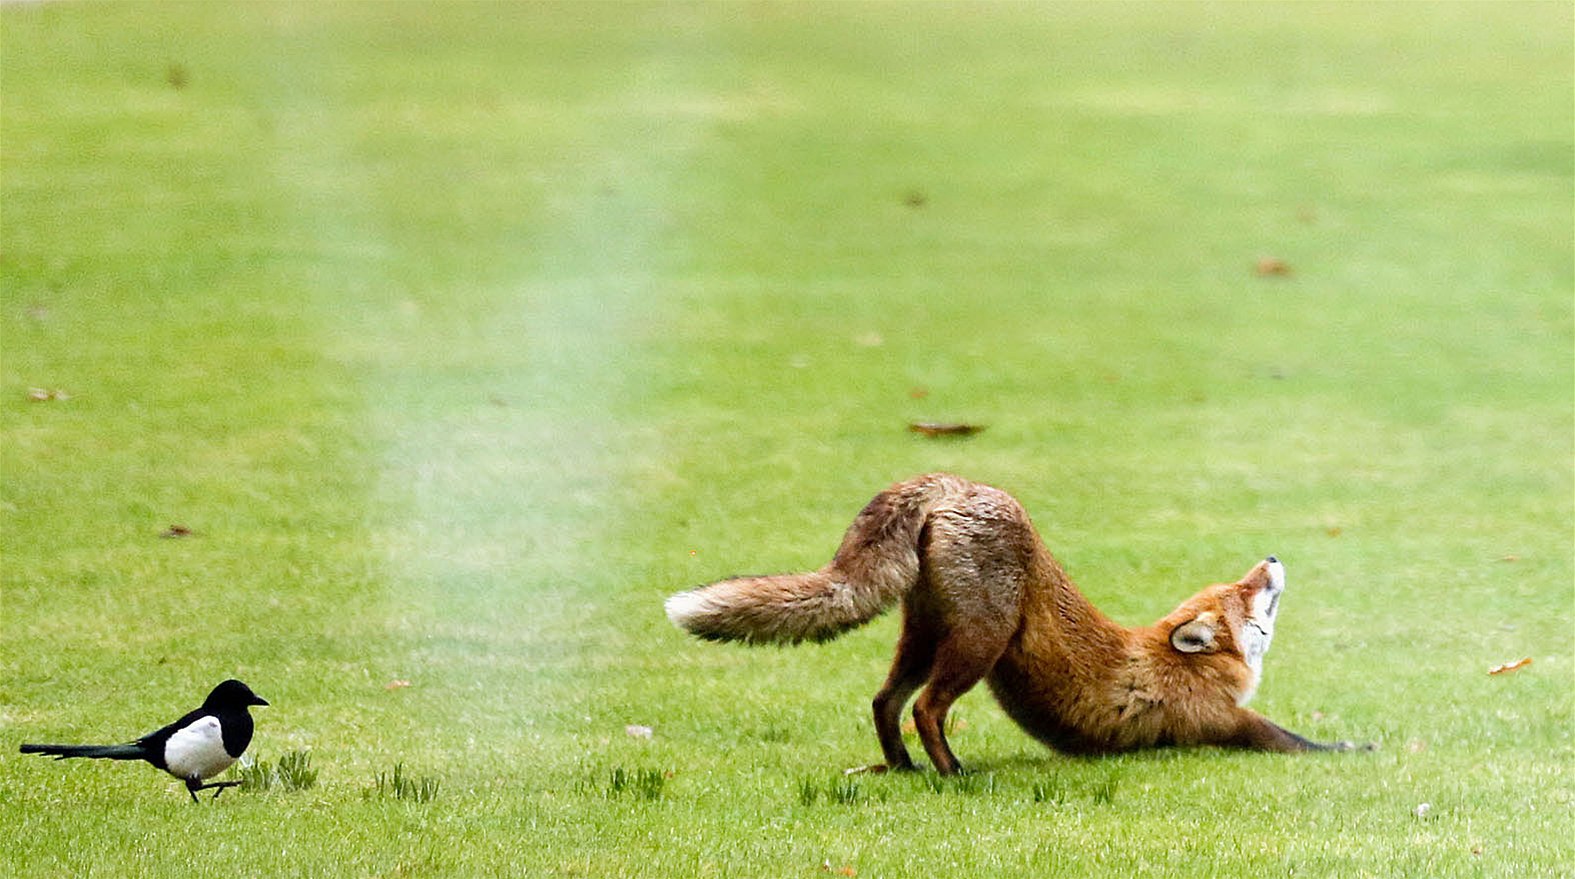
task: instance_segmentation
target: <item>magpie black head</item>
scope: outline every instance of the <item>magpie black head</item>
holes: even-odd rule
[[[244,709],[251,705],[268,706],[268,702],[255,694],[247,685],[237,680],[231,679],[221,683],[210,693],[204,703],[204,708],[221,709]]]

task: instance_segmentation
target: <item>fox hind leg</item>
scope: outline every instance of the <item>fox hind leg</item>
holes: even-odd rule
[[[928,755],[940,774],[951,775],[961,771],[961,767],[950,747],[945,734],[946,717],[953,703],[987,675],[1004,652],[1009,639],[1004,638],[982,641],[976,637],[960,637],[953,633],[938,645],[926,686],[914,704],[913,714],[917,731]]]
[[[902,630],[888,677],[872,701],[875,726],[887,768],[893,770],[912,770],[914,765],[902,741],[900,722],[902,711],[910,697],[921,687],[930,676],[936,649],[936,636],[911,607],[905,607]]]

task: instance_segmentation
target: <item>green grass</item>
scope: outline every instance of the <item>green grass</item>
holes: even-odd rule
[[[245,754],[235,770],[246,789],[268,790],[276,787],[287,790],[304,790],[315,785],[319,772],[310,766],[310,751],[294,751],[283,755],[275,761],[257,759],[251,754]],[[401,768],[400,764],[396,764],[396,776]],[[384,785],[378,784],[380,790]]]
[[[0,8],[0,498],[3,604],[0,608],[0,860],[17,876],[816,876],[850,866],[860,876],[1557,876],[1571,873],[1575,337],[1572,292],[1571,7],[1550,5],[57,4]],[[1092,600],[1124,623],[1150,622],[1203,584],[1234,577],[1269,552],[1287,560],[1291,590],[1255,707],[1306,736],[1379,741],[1379,752],[1302,758],[1202,751],[1063,759],[1018,732],[981,690],[961,701],[952,744],[976,777],[841,775],[878,757],[867,706],[895,641],[890,617],[823,647],[742,649],[686,641],[660,614],[668,592],[729,574],[820,565],[859,506],[888,481],[945,468],[1012,490]],[[17,742],[122,740],[166,721],[233,675],[273,703],[257,710],[257,757],[310,751],[315,786],[240,789],[194,807],[178,784],[145,766],[22,758]],[[912,419],[970,420],[988,428],[965,440],[929,441],[905,430]],[[376,796],[391,768],[437,797]],[[1259,257],[1284,259],[1290,276],[1258,277]],[[1524,655],[1532,666],[1495,678],[1486,669]]]

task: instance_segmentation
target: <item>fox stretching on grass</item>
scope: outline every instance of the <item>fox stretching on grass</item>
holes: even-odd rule
[[[1302,738],[1244,707],[1257,687],[1285,582],[1283,565],[1272,556],[1252,568],[1238,583],[1209,586],[1149,627],[1125,628],[1103,615],[1078,591],[1040,539],[1022,506],[1004,491],[939,472],[896,484],[876,496],[856,517],[830,564],[813,573],[733,578],[673,595],[665,603],[667,615],[678,626],[704,639],[788,643],[825,641],[868,621],[900,599],[903,606],[902,630],[889,676],[873,700],[874,721],[887,769],[914,769],[901,737],[899,718],[908,699],[923,686],[912,712],[919,738],[939,773],[952,775],[961,769],[945,737],[945,718],[953,702],[984,678],[1008,715],[1033,736],[1064,753],[1095,754],[1166,745],[1220,745],[1270,751],[1350,750],[1350,743],[1320,744]]]

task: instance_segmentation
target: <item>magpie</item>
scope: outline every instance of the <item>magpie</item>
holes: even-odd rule
[[[239,785],[239,781],[203,783],[231,766],[247,747],[253,734],[253,722],[248,710],[251,705],[268,706],[268,702],[258,696],[244,683],[231,679],[223,682],[213,689],[200,708],[185,715],[175,722],[126,744],[110,745],[21,744],[20,752],[53,755],[57,760],[78,757],[123,760],[144,760],[184,782],[193,801],[198,802],[197,791],[213,788],[215,800],[224,788]]]

